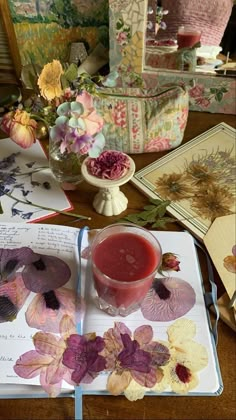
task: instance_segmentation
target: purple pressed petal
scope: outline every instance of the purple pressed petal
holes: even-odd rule
[[[75,349],[80,346],[84,346],[85,345],[87,341],[86,338],[78,334],[72,334],[68,337],[67,342],[68,347],[71,347]]]
[[[148,373],[144,373],[139,371],[132,370],[131,373],[133,379],[139,384],[148,388],[152,388],[157,382],[157,369],[153,367],[151,367]]]
[[[152,287],[141,304],[141,310],[144,317],[149,320],[154,321],[162,321],[166,322],[169,321],[174,320],[186,314],[194,305],[196,300],[196,296],[194,290],[190,284],[183,280],[178,278],[171,277],[157,280],[162,283],[162,288],[157,287],[157,291],[161,291],[161,298]]]
[[[71,369],[75,369],[77,366],[76,355],[73,349],[68,348],[64,351],[63,356],[62,363],[67,367]]]
[[[85,361],[84,363],[78,364],[77,363],[76,370],[73,371],[71,377],[73,381],[77,384],[79,384],[82,380],[86,374],[87,372],[87,365]]]
[[[100,372],[104,370],[106,366],[106,361],[104,357],[100,355],[98,355],[95,360],[93,364],[89,366],[89,372],[96,372],[96,373]]]
[[[101,352],[103,349],[105,345],[104,339],[101,337],[97,336],[94,340],[89,340],[87,343],[87,351],[90,352],[90,351]]]
[[[149,352],[151,355],[152,361],[152,365],[160,366],[167,365],[165,364],[169,361],[170,357],[169,349],[164,345],[158,342],[151,342],[151,343],[145,346],[145,351]]]
[[[0,249],[0,282],[5,281],[10,281],[14,280],[16,271],[20,268],[37,260],[37,255],[30,248],[26,247],[20,247],[22,248],[10,249]]]
[[[38,254],[38,260],[31,264],[25,267],[22,272],[22,277],[26,287],[30,290],[36,293],[44,293],[58,288],[62,286],[69,281],[71,275],[71,271],[68,265],[64,261],[59,258],[53,256],[43,255]]]

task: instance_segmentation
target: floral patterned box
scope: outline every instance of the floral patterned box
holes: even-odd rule
[[[97,110],[103,117],[105,122],[103,132],[106,139],[106,149],[112,149],[122,151],[126,153],[142,153],[166,150],[172,149],[180,145],[182,141],[187,121],[189,106],[189,96],[186,90],[180,86],[172,85],[167,87],[156,87],[153,89],[129,88],[107,88],[101,92],[105,95],[100,95],[95,101],[95,106]]]

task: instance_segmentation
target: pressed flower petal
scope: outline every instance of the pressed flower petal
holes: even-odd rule
[[[38,261],[26,266],[22,272],[22,277],[25,284],[28,289],[34,292],[39,293],[44,293],[58,288],[62,286],[69,281],[71,275],[71,271],[67,263],[59,258],[53,256],[38,254]]]
[[[42,369],[40,373],[40,383],[45,392],[49,395],[49,397],[53,398],[57,397],[60,393],[61,392],[62,380],[61,380],[57,383],[53,384],[49,384],[47,381],[47,374],[46,369]]]
[[[152,287],[144,299],[141,304],[141,310],[144,317],[149,320],[154,321],[169,321],[174,320],[186,314],[192,308],[195,303],[196,297],[195,292],[191,285],[182,279],[172,277],[161,279],[155,279]]]
[[[43,355],[48,355],[52,357],[53,358],[55,358],[63,353],[66,347],[65,341],[62,339],[54,335],[49,333],[37,332],[33,337],[33,341],[37,352]]]
[[[52,309],[48,304],[43,294],[37,294],[33,299],[29,305],[25,314],[26,321],[30,327],[36,328],[46,332],[51,332],[58,333],[60,330],[60,323],[63,317],[66,315],[70,316],[70,322],[74,325],[80,322],[83,317],[85,310],[85,305],[84,301],[80,296],[76,296],[76,294],[73,290],[61,287],[63,288],[56,289],[53,293],[54,293],[59,305],[58,309]],[[69,326],[67,330],[69,336]]]
[[[129,371],[124,371],[120,374],[119,372],[113,371],[109,376],[107,382],[107,389],[112,395],[116,396],[121,394],[128,386],[132,379],[132,377]]]
[[[131,381],[128,386],[124,391],[124,394],[126,398],[130,401],[136,401],[143,398],[144,397],[146,392],[149,391],[149,388],[147,388],[141,385],[134,380],[131,380]]]
[[[27,352],[20,356],[20,357],[16,362],[13,368],[16,374],[23,378],[24,378],[28,379],[33,378],[39,375],[42,368],[42,367],[46,368],[51,361],[52,360],[51,356],[47,355],[43,355],[34,350],[32,350]]]
[[[17,316],[18,310],[18,309],[10,299],[6,296],[0,296],[0,323],[9,321],[11,322],[15,320]]]
[[[23,281],[21,275],[17,275],[14,281],[8,283],[4,283],[0,285],[0,322],[4,322],[13,320],[25,302],[30,292],[28,289],[26,289]]]
[[[152,340],[153,336],[153,330],[151,326],[147,325],[145,325],[138,327],[134,332],[134,338],[140,345],[141,346],[145,344],[147,344]]]
[[[131,372],[132,378],[141,385],[149,388],[153,387],[156,384],[157,380],[157,368],[155,367],[151,367],[148,373],[144,373],[139,371],[133,370]]]
[[[15,274],[17,270],[25,265],[30,264],[36,261],[39,257],[28,247],[20,247],[22,248],[8,249],[0,249],[0,283],[4,281],[13,281],[15,278]]]
[[[151,354],[152,360],[152,365],[161,366],[165,365],[169,361],[170,357],[170,353],[168,347],[162,343],[153,341],[154,342],[152,342],[148,344],[144,347],[146,351],[147,351]]]
[[[169,369],[167,375],[168,373],[169,379],[169,383],[173,392],[175,392],[179,394],[186,394],[197,386],[199,382],[197,375],[192,372],[187,368],[185,368],[184,364],[183,367],[179,366],[178,367],[178,362],[174,361],[175,362],[170,363]],[[184,373],[180,375],[180,372],[179,375],[177,371],[181,369],[186,369],[187,375],[186,380]]]
[[[188,342],[183,342],[181,348],[176,349],[176,357],[179,363],[180,363],[188,367],[191,371],[196,372],[201,370],[207,366],[208,362],[208,354],[206,348],[202,345],[201,344],[191,340],[186,341]]]
[[[169,341],[171,344],[176,343],[180,343],[184,341],[191,340],[196,334],[196,325],[193,321],[189,319],[183,318],[184,319],[179,319],[175,321],[172,325],[168,327],[167,332]]]

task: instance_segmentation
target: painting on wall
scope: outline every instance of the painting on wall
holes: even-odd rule
[[[49,62],[53,59],[58,59],[63,62],[68,61],[70,45],[74,42],[84,42],[87,51],[92,51],[99,42],[108,49],[109,39],[109,31],[108,0],[7,0],[4,1],[8,1],[20,53],[22,65],[24,66],[32,62],[36,63],[41,66]]]

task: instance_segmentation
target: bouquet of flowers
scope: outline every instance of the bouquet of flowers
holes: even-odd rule
[[[18,105],[15,109],[10,110],[3,117],[0,126],[3,131],[16,143],[23,148],[29,148],[36,140],[39,134],[37,130],[43,126],[45,130],[49,133],[51,138],[60,143],[60,147],[61,153],[68,152],[73,152],[81,155],[88,154],[89,156],[96,157],[100,154],[105,144],[105,139],[101,132],[103,125],[103,118],[96,111],[93,105],[93,96],[97,94],[97,86],[88,74],[82,74],[77,78],[77,67],[73,65],[64,70],[61,64],[58,60],[54,60],[50,63],[46,64],[33,85],[35,91],[34,94]]]

